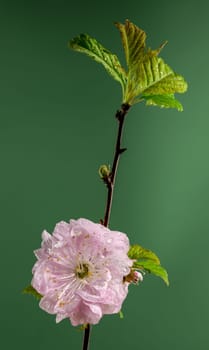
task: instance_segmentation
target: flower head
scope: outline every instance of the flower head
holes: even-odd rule
[[[73,326],[86,323],[97,324],[104,314],[111,314],[119,312],[122,304],[127,295],[129,283],[123,279],[130,273],[133,262],[127,255],[129,248],[129,241],[127,236],[123,233],[116,231],[112,231],[100,224],[94,223],[86,219],[80,219],[76,220],[72,220],[68,223],[62,221],[57,224],[52,235],[45,231],[42,234],[42,243],[41,248],[35,251],[37,261],[33,268],[33,275],[32,286],[43,296],[40,302],[40,307],[50,314],[56,314],[56,323],[65,318],[69,318]]]

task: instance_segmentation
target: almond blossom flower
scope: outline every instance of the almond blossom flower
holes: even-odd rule
[[[123,233],[116,231],[112,231],[100,224],[94,223],[86,219],[81,218],[77,220],[72,220],[68,223],[62,221],[57,224],[52,235],[45,231],[42,234],[42,243],[41,248],[35,251],[37,261],[33,268],[33,273],[32,286],[43,296],[39,304],[42,309],[51,314],[56,314],[56,322],[60,322],[63,318],[69,318],[73,326],[81,324],[97,324],[104,314],[113,314],[119,312],[123,302],[127,295],[129,282],[126,281],[125,276],[129,275],[134,261],[128,258],[129,242],[128,237]]]

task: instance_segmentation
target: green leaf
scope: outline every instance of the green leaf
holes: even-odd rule
[[[133,264],[133,269],[138,269],[147,272],[151,273],[162,278],[167,285],[169,285],[168,276],[167,271],[160,265],[160,261],[156,254],[154,253],[150,250],[144,248],[139,245],[133,245],[129,250],[128,254],[129,258],[137,260]]]
[[[108,73],[116,80],[121,84],[123,92],[126,84],[126,79],[127,79],[125,71],[121,65],[117,56],[105,48],[95,39],[86,34],[81,34],[76,37],[69,42],[69,46],[76,51],[86,54],[92,58],[97,62],[102,64]]]
[[[123,47],[124,48],[127,65],[129,70],[133,68],[133,66],[138,65],[142,60],[143,62],[145,46],[146,34],[142,29],[141,29],[128,20],[126,20],[125,25],[118,23],[115,24],[118,29],[119,29],[121,36]]]
[[[129,250],[128,255],[130,259],[137,259],[135,260],[142,259],[147,259],[151,260],[155,262],[155,264],[160,265],[160,261],[156,254],[150,250],[146,249],[139,245],[133,245]]]
[[[176,99],[175,100],[174,94],[169,94],[167,95],[143,95],[142,98],[146,100],[146,105],[150,106],[148,105],[158,106],[162,108],[175,108],[179,111],[183,111],[183,107],[181,103]]]
[[[136,262],[134,262],[133,267],[137,269],[141,269],[146,271],[159,277],[167,284],[165,285],[169,285],[168,275],[166,270],[161,266],[160,265],[155,263],[153,260],[147,260],[149,259],[143,260],[143,259]]]
[[[124,104],[132,105],[146,99],[146,104],[169,108],[176,108],[179,112],[183,109],[182,105],[174,97],[174,93],[184,93],[187,89],[187,84],[182,76],[176,73],[158,56],[161,51],[167,42],[164,42],[158,49],[152,50],[146,47],[146,34],[144,31],[128,20],[126,20],[125,24],[115,23],[120,33],[125,54],[128,71],[126,72],[121,65],[117,56],[106,49],[95,39],[86,34],[81,34],[70,41],[69,46],[76,51],[87,54],[97,62],[103,65],[107,72],[122,85],[123,101]]]
[[[174,73],[168,75],[162,79],[158,79],[160,80],[158,81],[155,80],[154,84],[148,87],[144,92],[146,94],[163,94],[180,93],[184,93],[187,89],[187,84],[182,76]],[[161,62],[162,64],[162,59]]]
[[[30,294],[37,298],[39,301],[42,297],[42,295],[37,292],[30,284],[29,286],[24,289],[23,292],[25,294]]]
[[[177,93],[182,93],[186,91],[187,85],[183,78],[179,75],[175,74],[172,70],[161,58],[154,56],[147,56],[141,64],[134,68],[134,70],[129,72],[126,93],[126,98],[132,101],[132,104],[137,103],[137,97],[141,95],[161,95]]]
[[[125,53],[126,60],[128,68],[128,73],[126,86],[123,98],[123,103],[133,104],[142,101],[141,96],[142,94],[153,95],[165,95],[185,92],[187,88],[187,84],[182,76],[174,73],[173,71],[158,55],[166,43],[166,42],[156,50],[151,50],[146,48],[146,35],[144,31],[126,19],[125,25],[118,23],[116,25],[120,32]],[[180,106],[178,106],[177,110],[180,110]]]

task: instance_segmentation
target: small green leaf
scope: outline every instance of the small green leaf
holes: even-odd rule
[[[175,108],[179,111],[183,111],[183,107],[181,103],[176,99],[175,100],[174,94],[169,94],[167,95],[143,95],[142,98],[146,100],[146,105],[150,106],[148,105],[158,106],[162,108]]]
[[[134,262],[133,267],[137,269],[141,269],[146,271],[147,272],[151,273],[159,277],[168,285],[169,285],[168,275],[166,270],[161,266],[158,264],[157,264],[151,260],[145,259],[147,260],[140,260],[136,262]]]
[[[124,315],[121,309],[119,312],[119,316],[122,320],[124,317]]]
[[[116,80],[121,84],[123,92],[124,91],[126,82],[126,73],[121,65],[117,56],[105,48],[95,39],[86,34],[81,34],[77,37],[76,37],[69,42],[69,46],[76,51],[86,54],[92,58],[97,62],[102,64],[108,73]]]
[[[142,259],[148,259],[153,261],[158,265],[160,265],[160,261],[156,254],[150,250],[146,249],[139,245],[133,245],[129,250],[128,255],[130,259],[137,259],[135,260]]]
[[[25,294],[30,294],[37,298],[39,301],[43,296],[36,291],[30,284],[29,286],[24,289],[23,292]]]

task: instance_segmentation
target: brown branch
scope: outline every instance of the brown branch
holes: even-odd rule
[[[121,148],[122,132],[123,132],[124,122],[125,117],[131,105],[127,104],[122,104],[121,109],[117,111],[115,116],[119,122],[118,127],[118,132],[117,137],[113,162],[111,170],[111,173],[107,177],[103,179],[107,186],[108,191],[106,205],[104,220],[101,220],[101,223],[106,227],[108,227],[111,210],[113,195],[114,188],[117,171],[119,159],[121,154],[127,149],[125,148]],[[88,350],[90,331],[90,324],[87,324],[87,325],[84,332],[83,349],[84,350]]]
[[[127,104],[122,104],[121,109],[116,112],[116,117],[119,123],[118,126],[118,130],[117,139],[115,147],[115,151],[113,163],[110,176],[107,178],[106,182],[108,190],[108,191],[105,214],[104,218],[103,225],[107,227],[109,223],[109,221],[111,210],[115,181],[120,155],[127,149],[125,148],[121,148],[121,143],[122,135],[124,124],[124,120],[127,113],[131,105]]]
[[[89,341],[90,333],[90,324],[87,324],[85,328],[83,342],[83,350],[88,350]]]

